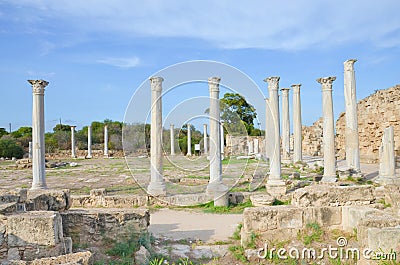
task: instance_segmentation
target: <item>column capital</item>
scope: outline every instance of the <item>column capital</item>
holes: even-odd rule
[[[282,88],[280,89],[284,95],[287,95],[289,93],[290,89],[291,88]]]
[[[210,90],[211,91],[219,92],[219,85],[221,78],[219,77],[212,77],[208,78],[209,91]]]
[[[293,90],[293,93],[299,93],[300,91],[301,84],[292,84],[291,86]]]
[[[162,89],[162,82],[165,80],[161,77],[155,76],[153,76],[149,78],[151,87],[152,90],[157,91],[161,91]]]
[[[174,127],[174,123],[173,125],[171,122],[170,127]]]
[[[50,83],[44,80],[27,80],[32,86],[33,94],[34,94],[44,95],[45,87]]]
[[[354,71],[354,63],[357,62],[357,59],[350,59],[346,60],[343,64],[344,64],[344,71]]]
[[[335,82],[336,78],[335,76],[330,76],[332,77],[328,77],[318,78],[317,81],[319,83],[322,85],[322,90],[332,90],[332,84],[334,80]]]
[[[71,130],[76,128],[78,126],[73,125],[69,126],[71,127]]]
[[[263,82],[267,82],[268,83],[268,87],[272,90],[278,90],[279,87],[279,83],[280,77],[274,76],[273,77],[269,77],[263,80],[265,81]]]

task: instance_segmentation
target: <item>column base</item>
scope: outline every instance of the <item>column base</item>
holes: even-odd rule
[[[91,159],[93,157],[91,155],[87,155],[86,157],[87,159]]]
[[[386,185],[393,185],[400,186],[400,179],[399,177],[391,176],[378,176],[374,181],[377,183],[385,186]]]
[[[164,196],[167,194],[166,190],[166,186],[164,182],[150,182],[150,183],[147,188],[147,192],[149,195],[156,196]]]
[[[46,184],[32,184],[32,188],[31,186],[30,190],[44,190],[48,189]]]
[[[207,185],[206,194],[214,199],[214,206],[228,206],[229,204],[229,200],[228,196],[229,188],[222,183],[222,181],[214,181],[216,182],[211,182]]]
[[[268,180],[266,185],[266,189],[269,194],[275,197],[279,195],[281,195],[286,194],[287,190],[287,188],[284,181],[280,179],[271,179],[273,180]]]
[[[321,180],[321,182],[326,183],[334,183],[338,181],[338,180],[337,176],[323,176]]]

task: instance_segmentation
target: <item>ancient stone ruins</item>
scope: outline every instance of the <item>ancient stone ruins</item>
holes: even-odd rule
[[[400,177],[395,173],[400,140],[400,108],[397,103],[400,98],[400,86],[377,92],[357,103],[356,96],[355,58],[344,62],[344,81],[345,111],[335,123],[332,90],[336,87],[335,76],[317,78],[322,94],[322,118],[309,127],[302,126],[301,105],[301,84],[294,84],[289,88],[279,88],[280,77],[267,77],[268,96],[265,100],[266,121],[265,136],[236,136],[223,133],[225,127],[220,118],[220,77],[208,78],[209,100],[209,122],[203,125],[201,159],[210,164],[203,171],[203,176],[180,176],[177,181],[167,166],[166,156],[180,157],[174,135],[175,125],[170,123],[169,150],[163,150],[163,134],[162,91],[163,77],[150,77],[151,110],[149,166],[146,170],[139,167],[148,180],[147,186],[128,194],[108,194],[107,187],[94,188],[86,193],[75,194],[67,189],[54,189],[46,183],[44,92],[48,82],[41,80],[29,80],[33,90],[32,136],[29,152],[32,174],[31,188],[0,189],[0,264],[148,264],[171,264],[175,258],[176,264],[282,264],[284,259],[296,264],[374,264],[378,261],[393,262],[380,264],[399,264],[400,258]],[[195,246],[191,239],[182,240],[168,250],[168,240],[154,237],[149,231],[153,209],[182,206],[190,206],[192,210],[210,207],[215,210],[230,210],[243,206],[240,225],[230,241],[214,242],[214,246]],[[92,128],[87,129],[87,151],[77,150],[75,143],[75,126],[71,126],[71,159],[75,159],[83,153],[86,159],[112,160],[108,148],[108,127],[104,126],[104,149],[100,155],[92,151]],[[205,193],[172,193],[171,183],[205,184]],[[247,162],[252,171],[244,171],[233,187],[223,169]],[[187,146],[192,147],[192,125],[187,123]],[[189,147],[184,161],[189,161],[194,155]],[[292,92],[292,113],[288,104]],[[290,118],[294,128],[290,132]],[[230,246],[222,251],[224,243]],[[202,229],[200,221],[198,229]]]

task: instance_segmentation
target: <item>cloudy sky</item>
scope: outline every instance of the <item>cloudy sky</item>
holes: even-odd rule
[[[0,69],[1,81],[0,127],[8,128],[10,122],[14,130],[20,126],[31,126],[32,94],[27,79],[44,79],[50,82],[46,90],[45,109],[46,129],[51,130],[61,117],[63,123],[84,126],[94,120],[122,120],[132,95],[144,84],[148,86],[148,77],[171,65],[190,60],[209,60],[224,63],[241,71],[255,82],[264,96],[268,96],[266,83],[262,81],[269,76],[280,76],[280,88],[288,87],[292,84],[302,83],[303,122],[308,126],[322,115],[321,90],[315,79],[325,76],[338,76],[333,87],[335,116],[344,111],[343,82],[343,61],[356,57],[357,98],[361,99],[371,94],[377,89],[384,89],[400,83],[400,15],[400,0],[367,1],[363,0],[343,1],[298,0],[288,1],[192,1],[72,0],[0,0]],[[207,87],[205,83],[203,88],[186,88],[191,93],[182,93],[181,101],[207,93]],[[256,106],[263,127],[263,106]],[[172,104],[164,104],[166,108],[173,108]],[[254,89],[242,86],[239,90]]]

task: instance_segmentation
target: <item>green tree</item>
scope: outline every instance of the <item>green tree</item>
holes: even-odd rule
[[[26,136],[32,137],[32,127],[20,127],[18,130],[11,132],[11,136],[15,138],[20,138]]]
[[[71,126],[70,125],[62,124],[57,124],[53,129],[54,133],[55,132],[61,131],[68,132],[71,130]]]
[[[6,135],[8,136],[3,136],[0,140],[0,157],[3,157],[10,158],[14,157],[19,159],[23,157],[24,153],[23,148],[19,145],[18,145],[16,141],[13,137]]]
[[[0,128],[0,139],[3,135],[7,135],[8,133],[5,128]]]

